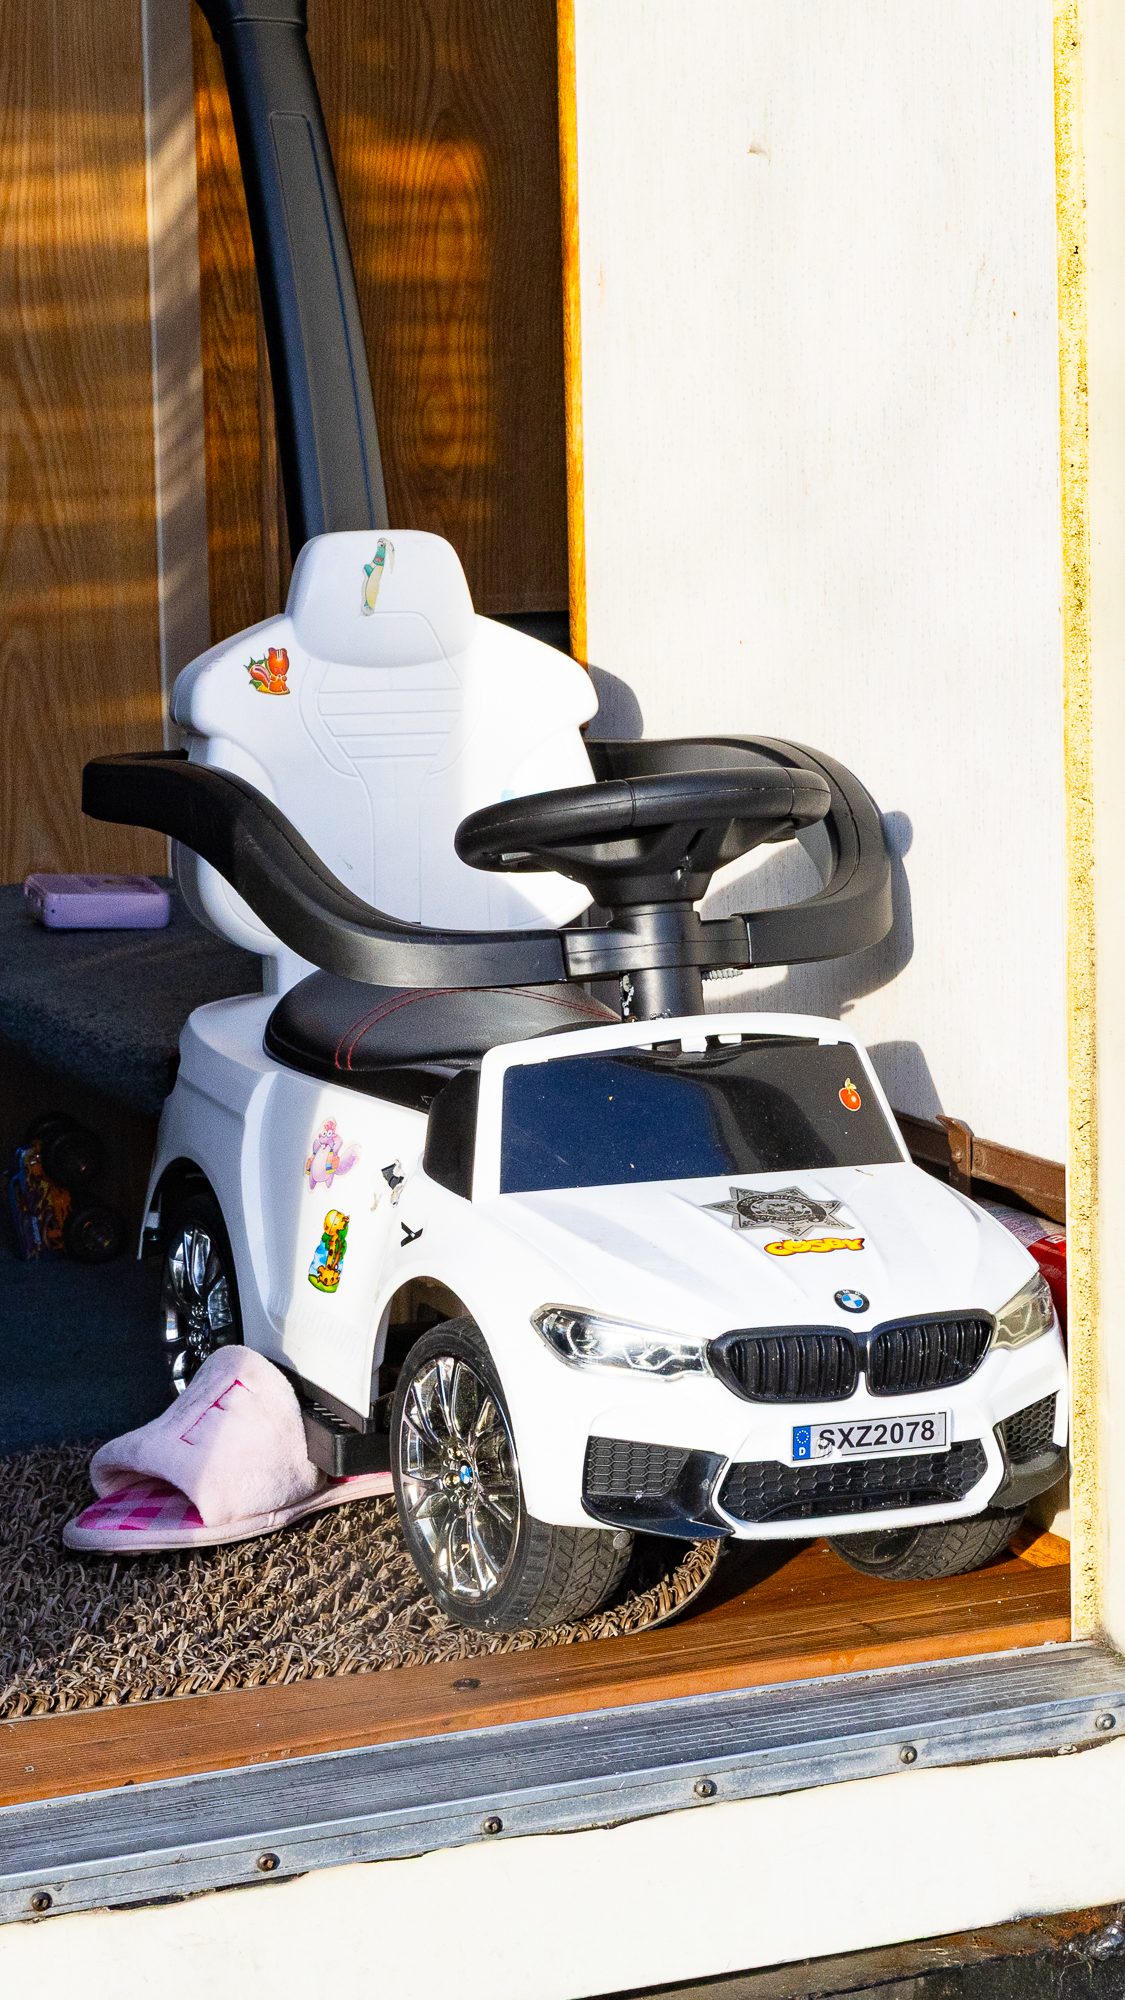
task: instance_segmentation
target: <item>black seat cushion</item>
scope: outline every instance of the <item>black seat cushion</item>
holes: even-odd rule
[[[559,1029],[613,1023],[617,1015],[575,988],[415,989],[380,988],[319,971],[302,980],[281,998],[270,1017],[264,1037],[267,1052],[288,1066],[347,1087],[424,1107],[453,1072],[477,1064],[489,1048]]]

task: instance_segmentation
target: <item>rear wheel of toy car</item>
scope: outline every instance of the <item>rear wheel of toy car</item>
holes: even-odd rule
[[[164,1253],[161,1296],[161,1331],[171,1387],[180,1394],[207,1356],[221,1346],[241,1341],[240,1314],[232,1254],[219,1203],[208,1189],[196,1189],[173,1196],[166,1207],[163,1229]]]
[[[628,1561],[632,1538],[595,1529],[555,1527],[537,1520],[527,1511],[509,1413],[498,1376],[482,1336],[472,1321],[463,1318],[436,1327],[416,1341],[400,1371],[391,1417],[391,1461],[398,1509],[408,1550],[440,1608],[456,1622],[491,1631],[541,1629],[588,1614],[604,1602],[620,1582]]]
[[[929,1580],[968,1573],[978,1569],[1006,1549],[1023,1520],[1024,1510],[996,1510],[948,1522],[829,1538],[829,1545],[854,1568],[866,1574],[890,1580]]]

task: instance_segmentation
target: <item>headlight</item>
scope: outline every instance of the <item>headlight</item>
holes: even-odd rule
[[[1021,1347],[1048,1331],[1054,1322],[1054,1308],[1049,1286],[1042,1273],[1037,1273],[997,1314],[993,1344],[995,1348],[1010,1349]]]
[[[710,1372],[706,1354],[708,1341],[682,1336],[674,1333],[586,1311],[548,1304],[532,1315],[532,1323],[546,1342],[561,1358],[573,1364],[635,1370],[646,1375],[665,1378]]]

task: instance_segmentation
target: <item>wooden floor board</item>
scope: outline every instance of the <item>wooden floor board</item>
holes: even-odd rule
[[[783,1550],[738,1550],[724,1561],[708,1597],[678,1623],[621,1639],[228,1692],[0,1724],[0,1805],[373,1743],[680,1696],[1027,1647],[1070,1638],[1067,1544],[1044,1535],[1026,1549],[970,1576],[923,1584],[890,1584],[857,1574],[820,1543]]]

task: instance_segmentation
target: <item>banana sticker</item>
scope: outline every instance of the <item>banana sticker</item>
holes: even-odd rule
[[[363,615],[371,615],[375,610],[384,574],[392,571],[394,564],[394,545],[382,536],[378,541],[372,561],[364,565],[365,583],[363,592],[362,609]]]

